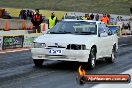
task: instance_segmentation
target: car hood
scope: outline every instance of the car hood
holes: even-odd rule
[[[85,44],[93,41],[94,39],[95,41],[94,37],[95,39],[96,35],[82,35],[68,34],[46,34],[41,36],[40,36],[33,41],[36,42],[41,43],[45,43],[49,45],[50,45],[54,44],[53,45],[56,43],[61,44],[62,45],[63,43],[63,45],[67,44],[65,45],[70,44]]]

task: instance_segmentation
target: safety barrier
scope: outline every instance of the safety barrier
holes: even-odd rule
[[[30,20],[16,19],[0,19],[0,30],[8,31],[13,30],[25,30],[32,31],[33,27],[33,26]],[[41,26],[41,30],[42,32],[46,30],[47,28],[48,30],[48,24],[47,23],[43,23],[39,26]]]
[[[16,35],[4,36],[0,36],[0,50],[10,49],[21,48],[31,48],[33,43],[33,40],[39,36],[43,34],[41,33],[33,33],[35,34],[30,34],[20,35]]]
[[[19,30],[32,29],[33,27],[33,26],[30,20],[16,19],[0,19],[0,29],[5,30],[3,31],[15,30]]]

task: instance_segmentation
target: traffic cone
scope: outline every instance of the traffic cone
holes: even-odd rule
[[[3,31],[9,31],[9,27],[8,20],[6,20],[5,26],[5,30]]]

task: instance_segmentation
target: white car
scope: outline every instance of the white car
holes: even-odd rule
[[[118,37],[115,33],[114,35],[110,29],[103,23],[99,21],[81,20],[65,20],[58,23],[51,29],[46,33],[45,34],[40,36],[34,40],[34,47],[32,48],[31,49],[32,56],[35,66],[40,66],[42,65],[44,60],[48,59],[49,60],[71,61],[86,62],[88,62],[88,67],[92,69],[95,67],[95,61],[99,59],[107,56],[106,61],[111,63],[115,61],[115,54],[118,48]]]

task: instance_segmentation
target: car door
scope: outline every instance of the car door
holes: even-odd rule
[[[105,33],[106,32],[101,22],[100,24],[99,22],[98,27],[98,53],[97,54],[99,58],[101,58],[105,56],[106,56],[107,53],[106,52],[108,44],[107,41],[108,43],[107,39],[107,36],[101,37],[100,35],[101,33]]]
[[[106,43],[105,48],[106,46],[105,51],[106,51],[105,54],[106,57],[111,55],[112,51],[113,41],[112,37],[113,39],[112,32],[113,31],[109,30],[109,29],[103,22],[102,25],[104,29],[104,30],[108,35],[106,38],[105,43],[106,41],[105,45]]]

